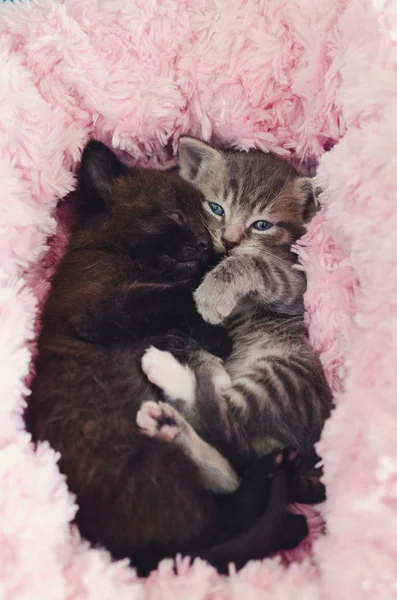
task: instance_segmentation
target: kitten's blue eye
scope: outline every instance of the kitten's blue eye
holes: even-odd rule
[[[224,210],[220,204],[213,202],[208,202],[209,206],[214,214],[220,217],[223,216],[225,211]]]
[[[264,220],[257,220],[259,221],[255,221],[252,225],[252,227],[258,231],[265,231],[270,228],[271,228],[273,224],[268,221]]]

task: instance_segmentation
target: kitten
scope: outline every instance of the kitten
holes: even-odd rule
[[[228,390],[226,376],[221,389],[215,385],[218,400],[224,407],[219,425],[230,437],[243,455],[249,456],[253,445],[258,455],[262,455],[291,443],[301,451],[304,464],[314,465],[317,459],[314,449],[331,408],[331,396],[319,359],[309,344],[303,318],[303,298],[306,282],[303,272],[295,268],[296,256],[291,251],[291,245],[305,232],[305,226],[317,209],[310,178],[302,178],[288,163],[275,156],[254,151],[248,153],[219,150],[192,138],[186,137],[180,141],[180,175],[203,194],[207,223],[217,252],[226,256],[205,278],[195,293],[197,308],[207,323],[224,325],[233,341],[233,352],[225,361],[224,366],[230,378]],[[151,349],[144,358],[143,367],[153,383],[159,386],[181,411],[183,415],[174,414],[174,436],[180,445],[188,446],[192,439],[183,443],[188,434],[179,435],[184,414],[195,427],[199,424],[204,395],[212,392],[198,388],[195,376],[190,372],[180,370],[171,357]],[[187,399],[181,393],[178,398],[161,372],[164,361],[168,361],[168,371],[174,370],[174,378],[184,376],[188,382],[189,396],[195,395],[195,402],[180,402]],[[203,364],[198,377],[211,376],[211,364]],[[317,501],[324,498],[324,489],[316,485]],[[302,501],[308,501],[302,488]]]
[[[199,468],[180,448],[143,435],[136,424],[137,412],[143,428],[150,423],[150,414],[139,413],[143,402],[157,402],[162,399],[159,391],[147,381],[140,368],[140,361],[145,348],[151,343],[193,362],[195,351],[206,354],[197,343],[206,344],[207,350],[226,345],[221,328],[206,325],[196,312],[192,294],[211,258],[211,240],[205,225],[201,194],[178,176],[144,169],[128,169],[100,142],[90,142],[83,152],[77,187],[77,215],[68,250],[55,277],[43,314],[36,373],[26,415],[27,424],[35,441],[46,440],[61,454],[60,467],[78,501],[77,523],[83,536],[95,544],[103,545],[116,557],[129,557],[141,575],[148,573],[163,557],[172,557],[178,552],[206,558],[219,568],[225,569],[228,562],[235,560],[241,564],[256,556],[264,556],[278,548],[293,547],[307,534],[306,520],[286,512],[289,484],[295,456],[277,452],[253,463],[245,473],[237,492],[222,496],[216,495],[205,486]],[[203,440],[199,452],[207,451],[207,462],[228,470],[225,458]]]

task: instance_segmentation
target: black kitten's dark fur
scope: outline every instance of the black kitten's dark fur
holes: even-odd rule
[[[240,566],[251,558],[264,556],[275,549],[295,546],[307,532],[304,518],[295,517],[296,533],[293,540],[281,537],[282,526],[294,518],[286,512],[288,471],[276,465],[274,456],[266,457],[253,465],[236,493],[227,497],[218,497],[203,488],[194,465],[176,446],[140,435],[136,425],[136,414],[143,400],[160,400],[159,393],[141,372],[140,359],[149,342],[166,349],[190,347],[196,338],[210,349],[224,352],[228,342],[222,331],[202,323],[195,310],[191,294],[210,259],[210,237],[204,225],[201,195],[176,175],[140,169],[128,169],[102,144],[92,141],[84,150],[79,177],[77,218],[69,247],[56,276],[43,314],[35,381],[27,412],[27,422],[35,440],[47,439],[61,454],[60,468],[66,474],[70,489],[77,495],[79,509],[76,519],[82,533],[91,542],[105,546],[116,557],[129,557],[143,575],[154,567],[161,558],[181,552],[206,558],[221,569],[234,559]],[[258,517],[257,527],[249,529]]]

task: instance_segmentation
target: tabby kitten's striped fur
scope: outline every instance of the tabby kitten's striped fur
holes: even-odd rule
[[[219,150],[192,138],[184,137],[180,145],[180,175],[203,194],[208,226],[217,251],[225,256],[217,266],[207,274],[195,294],[198,310],[208,323],[224,325],[233,341],[233,352],[223,364],[231,380],[223,378],[217,399],[225,403],[224,418],[220,426],[236,438],[240,449],[253,447],[261,455],[292,443],[312,465],[316,458],[313,446],[318,439],[331,407],[331,396],[319,359],[309,344],[303,318],[303,297],[306,287],[304,272],[295,268],[296,258],[290,247],[304,232],[306,224],[315,213],[316,203],[310,178],[302,178],[287,162],[273,155],[254,151],[248,153]],[[196,394],[197,414],[200,409],[197,382],[192,380],[188,396]],[[201,373],[214,371],[214,364],[209,359],[206,365],[201,364]],[[167,382],[153,374],[151,378],[167,392]],[[188,420],[194,424],[191,402],[190,409],[185,405],[184,414],[190,413]]]

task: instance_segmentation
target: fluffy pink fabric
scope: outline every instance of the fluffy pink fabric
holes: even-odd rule
[[[0,208],[0,597],[7,599],[145,599],[303,598],[389,599],[397,595],[397,261],[396,257],[397,197],[395,181],[397,166],[397,0],[131,0],[43,0],[32,2],[0,5]],[[73,187],[73,170],[89,135],[110,143],[133,161],[162,165],[172,162],[179,135],[187,132],[242,148],[257,147],[308,161],[319,160],[318,183],[323,188],[322,209],[298,249],[308,274],[307,319],[313,344],[319,350],[338,405],[327,425],[320,443],[329,495],[324,511],[328,534],[286,556],[248,565],[241,573],[222,578],[200,561],[190,568],[182,560],[176,577],[167,561],[146,581],[139,580],[126,563],[111,563],[105,551],[92,550],[70,526],[76,507],[57,468],[57,455],[44,443],[35,453],[22,422],[37,314],[65,242],[68,212],[60,208],[57,233],[54,212],[57,200]],[[312,514],[313,533],[319,533],[322,523]]]

